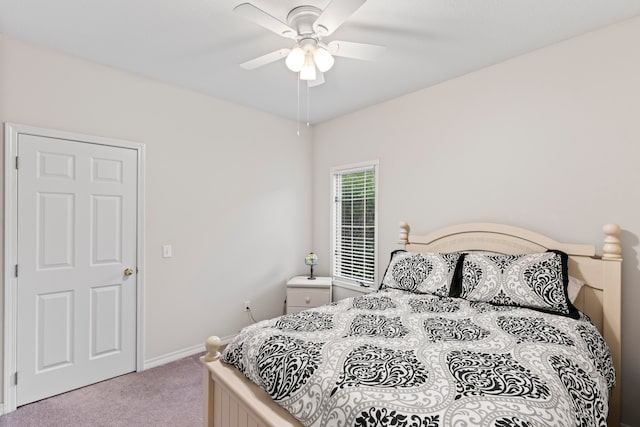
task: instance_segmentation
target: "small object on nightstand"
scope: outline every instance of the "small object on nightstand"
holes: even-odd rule
[[[330,277],[315,277],[316,280],[311,281],[305,276],[296,276],[287,281],[287,297],[286,314],[296,313],[303,310],[320,306],[331,302],[332,280]]]
[[[310,280],[314,280],[317,278],[313,276],[313,268],[318,262],[318,258],[316,254],[312,252],[308,254],[307,254],[305,258],[305,264],[309,266],[310,266],[310,276],[306,279]]]

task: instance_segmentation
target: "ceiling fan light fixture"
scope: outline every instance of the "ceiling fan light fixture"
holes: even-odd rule
[[[331,69],[335,61],[332,55],[324,47],[317,46],[313,53],[313,57],[316,65],[321,72],[325,72]]]
[[[286,58],[285,62],[287,67],[294,72],[300,72],[303,68],[305,64],[306,60],[306,52],[299,46],[295,46],[289,53]]]
[[[303,67],[300,71],[300,80],[316,80],[316,67],[314,61],[313,55],[310,53],[308,53],[305,58]]]

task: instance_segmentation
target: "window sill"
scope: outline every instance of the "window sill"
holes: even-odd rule
[[[333,286],[358,292],[363,293],[367,293],[374,292],[378,289],[374,286],[366,287],[349,283],[336,280],[333,281]]]

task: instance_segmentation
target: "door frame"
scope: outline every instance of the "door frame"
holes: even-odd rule
[[[144,280],[145,276],[144,261],[144,243],[145,215],[144,208],[145,144],[94,136],[5,122],[4,129],[4,256],[3,274],[4,282],[3,307],[4,311],[3,322],[3,353],[4,357],[3,378],[3,412],[8,413],[16,410],[17,396],[15,377],[17,366],[17,279],[14,272],[17,261],[17,207],[17,195],[18,189],[16,161],[19,134],[25,134],[84,143],[89,143],[137,150],[137,209],[136,264],[138,269],[137,278],[136,309],[136,371],[142,371],[144,366]]]

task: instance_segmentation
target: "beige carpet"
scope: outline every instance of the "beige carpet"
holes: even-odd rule
[[[142,372],[129,374],[20,407],[13,413],[0,417],[0,427],[95,426],[202,426],[202,420],[202,367],[197,356],[192,356]]]

